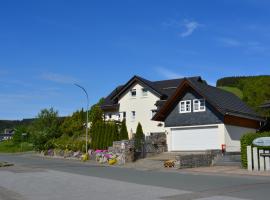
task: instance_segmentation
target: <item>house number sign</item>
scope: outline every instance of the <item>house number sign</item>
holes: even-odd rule
[[[254,139],[252,143],[257,146],[268,147],[270,147],[270,137],[259,137],[261,138],[256,138],[255,141]]]

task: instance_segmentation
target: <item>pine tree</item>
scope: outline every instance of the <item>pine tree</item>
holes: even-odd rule
[[[139,122],[136,130],[135,138],[134,139],[135,141],[134,142],[135,148],[137,151],[141,151],[142,147],[142,142],[144,142],[145,138],[142,127],[140,123]]]
[[[112,142],[115,141],[119,141],[120,140],[118,126],[115,122],[113,125],[113,131],[112,135],[113,133]]]
[[[96,131],[95,133],[96,129],[96,124],[94,124],[91,128],[90,132],[91,140],[91,147],[92,149],[96,149],[96,144],[95,146],[96,140]]]
[[[102,123],[98,122],[97,123],[97,128],[96,132],[97,130],[96,135],[96,149],[100,149],[101,145],[101,138],[102,140],[101,136],[102,128]]]
[[[119,138],[119,140],[128,140],[128,138],[129,140],[128,133],[126,125],[126,120],[124,119],[121,124]]]

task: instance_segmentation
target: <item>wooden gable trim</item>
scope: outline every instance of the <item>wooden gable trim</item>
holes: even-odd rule
[[[262,126],[261,125],[260,121],[244,118],[230,115],[225,115],[224,118],[224,124],[232,125],[237,126],[251,128],[258,129]]]

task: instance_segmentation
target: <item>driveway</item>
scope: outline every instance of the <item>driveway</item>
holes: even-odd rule
[[[242,200],[247,199],[262,200],[269,199],[270,193],[270,177],[241,176],[225,175],[227,176],[211,175],[205,175],[189,173],[156,171],[143,171],[139,170],[122,168],[101,166],[93,163],[82,163],[77,161],[54,159],[45,159],[28,154],[24,155],[8,155],[0,154],[0,161],[7,161],[15,163],[15,166],[6,168],[0,168],[0,199],[7,200],[14,200],[18,199],[37,200],[61,200],[86,199],[101,200],[113,199],[120,200],[125,199],[136,200],[145,199],[149,200],[156,199],[166,199],[171,200],[178,199],[185,200],[189,199],[204,200]]]

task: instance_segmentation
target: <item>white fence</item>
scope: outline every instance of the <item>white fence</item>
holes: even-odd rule
[[[269,150],[265,150],[259,149],[256,147],[247,146],[247,152],[248,170],[251,171],[266,171],[270,170],[270,152]]]

